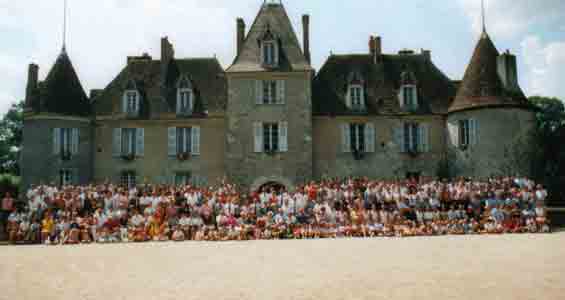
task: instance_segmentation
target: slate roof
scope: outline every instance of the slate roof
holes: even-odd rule
[[[392,55],[386,54],[378,56],[378,62],[374,63],[372,56],[368,54],[334,55],[330,56],[314,79],[313,84],[313,111],[315,115],[344,115],[359,114],[349,110],[345,105],[347,89],[352,73],[359,73],[364,80],[366,105],[368,114],[406,114],[400,107],[398,92],[404,76],[415,80],[418,88],[419,108],[414,114],[446,114],[451,100],[455,97],[456,88],[452,81],[439,70],[427,56],[420,54],[404,54]]]
[[[97,115],[108,115],[112,113],[115,102],[120,102],[125,88],[130,81],[134,81],[143,98],[140,114],[142,119],[150,118],[155,114],[171,112],[176,112],[176,82],[183,76],[188,77],[192,83],[195,96],[195,113],[214,112],[224,112],[227,101],[227,83],[222,67],[216,58],[203,58],[173,59],[167,69],[168,73],[163,76],[160,60],[154,60],[147,56],[131,59],[123,70],[119,74],[94,100],[94,107]]]
[[[90,104],[87,96],[84,90],[68,55],[64,49],[63,49],[44,81],[39,86],[39,101],[35,101],[32,105],[35,112],[45,112],[73,116],[88,116],[90,113]]]
[[[505,88],[498,74],[497,67],[497,60],[499,53],[491,39],[487,33],[483,32],[477,44],[470,62],[467,68],[456,97],[449,109],[449,113],[463,110],[488,107],[498,107],[503,106],[531,108],[530,104],[524,94],[519,88],[515,91],[511,91]]]
[[[260,41],[268,29],[277,38],[281,48],[279,62],[279,66],[276,70],[285,71],[304,71],[313,70],[304,55],[290,21],[285,9],[283,5],[278,3],[265,3],[262,6],[243,43],[241,51],[232,64],[225,72],[250,72],[271,71],[262,66],[261,62]]]

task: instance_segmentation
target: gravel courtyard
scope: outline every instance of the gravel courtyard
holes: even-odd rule
[[[69,246],[61,247],[34,246],[0,247],[0,299],[215,299],[488,299],[565,299],[565,232],[546,235],[465,236],[390,239],[359,239],[206,243],[198,242]]]

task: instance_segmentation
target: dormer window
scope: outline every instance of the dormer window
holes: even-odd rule
[[[132,80],[128,85],[124,93],[122,103],[122,111],[128,116],[132,117],[136,117],[139,115],[140,103],[140,94],[136,87],[135,83]]]
[[[363,86],[359,84],[351,84],[349,87],[349,105],[350,109],[358,111],[361,111],[365,109],[364,93]]]
[[[191,115],[193,111],[194,107],[194,95],[191,82],[186,78],[183,77],[179,82],[177,89],[177,101],[176,105],[177,109],[176,110],[178,115]]]
[[[278,65],[278,48],[274,40],[266,40],[262,42],[262,62],[264,65],[273,67]]]
[[[349,75],[348,82],[346,98],[346,104],[349,109],[355,111],[365,111],[366,109],[365,93],[364,84],[363,78],[359,72],[353,72]]]
[[[418,104],[417,87],[411,84],[407,84],[402,86],[401,85],[399,99],[400,97],[400,105],[402,109],[409,111],[413,111],[417,109],[418,108]]]

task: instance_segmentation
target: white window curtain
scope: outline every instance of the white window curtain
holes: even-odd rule
[[[192,149],[192,155],[200,155],[200,140],[201,134],[200,132],[201,130],[199,126],[193,126],[191,130],[192,136],[192,145],[191,143]]]
[[[79,153],[79,129],[77,128],[72,128],[71,131],[71,154],[75,155]]]
[[[287,152],[288,150],[288,122],[279,122],[279,151],[282,152]]]
[[[430,144],[430,128],[429,124],[425,123],[421,124],[420,124],[418,128],[418,132],[419,136],[418,141],[419,142],[418,149],[420,152],[425,153],[430,152],[431,149]]]
[[[459,138],[459,122],[457,121],[448,122],[447,126],[448,128],[449,139],[450,143],[451,146],[454,147],[460,146],[459,143],[460,139]]]
[[[280,104],[285,104],[286,94],[285,88],[286,83],[285,80],[277,80],[277,89],[278,87],[277,96],[277,103]]]
[[[254,122],[253,126],[254,146],[254,152],[259,153],[263,152],[263,126],[261,122]]]
[[[259,105],[263,104],[263,81],[261,80],[256,80],[255,83],[255,101],[257,105]]]
[[[135,130],[136,136],[136,145],[137,147],[135,155],[140,157],[144,156],[144,128],[138,128]]]
[[[408,152],[407,151],[405,143],[405,127],[404,123],[400,123],[400,124],[396,126],[393,130],[393,135],[394,143],[399,147],[399,151],[402,153]]]
[[[52,132],[53,140],[53,154],[60,154],[61,146],[61,139],[60,141],[61,133],[61,128],[53,128]]]

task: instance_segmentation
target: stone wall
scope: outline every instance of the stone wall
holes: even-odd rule
[[[490,108],[486,109],[469,110],[451,114],[448,118],[447,122],[455,126],[459,120],[476,119],[478,123],[477,144],[464,150],[457,147],[456,136],[450,133],[448,156],[450,160],[450,170],[453,176],[487,177],[493,175],[529,175],[531,161],[527,155],[533,145],[529,140],[530,135],[535,127],[535,114],[531,111],[515,108]]]
[[[111,120],[99,121],[96,127],[96,143],[94,175],[95,181],[100,182],[107,180],[119,183],[121,172],[126,171],[136,171],[138,183],[146,182],[168,184],[173,183],[175,174],[187,172],[191,174],[193,183],[203,185],[216,183],[224,177],[225,119],[221,116],[202,119],[170,119],[137,121],[133,120]],[[168,157],[168,127],[188,127],[190,126],[200,126],[200,155],[195,155],[184,161],[180,161],[175,157]],[[112,145],[113,141],[113,128],[144,128],[144,156],[133,161],[129,162],[117,157],[113,157]]]
[[[230,178],[245,186],[259,185],[264,181],[272,180],[284,184],[288,182],[292,184],[289,188],[302,183],[312,178],[312,145],[311,100],[311,74],[307,72],[283,73],[228,73],[228,103],[227,114],[228,118],[226,158],[226,170]],[[277,122],[283,121],[288,122],[288,152],[271,155],[254,152],[254,143],[253,122]],[[279,105],[257,105],[255,99],[255,83],[256,79],[284,79],[286,83],[286,97],[285,104]]]
[[[22,188],[27,189],[31,184],[50,183],[58,183],[59,179],[59,173],[61,169],[70,169],[75,171],[76,179],[76,183],[85,184],[89,182],[92,178],[92,131],[91,122],[87,119],[71,118],[52,116],[54,117],[40,116],[40,118],[34,117],[24,119],[23,138],[23,145],[21,156]],[[79,151],[77,155],[73,155],[71,159],[67,161],[63,161],[60,155],[54,154],[53,145],[53,128],[79,128]]]
[[[356,117],[315,117],[313,121],[314,153],[314,178],[354,176],[367,176],[373,178],[382,178],[386,179],[399,178],[405,178],[408,172],[419,173],[423,176],[436,176],[440,162],[444,156],[445,148],[444,122],[442,116],[404,117],[381,116],[377,117],[360,116]],[[400,152],[400,147],[395,144],[393,137],[394,129],[403,121],[412,121],[430,124],[430,152],[419,154],[416,158]],[[362,160],[355,160],[352,153],[346,153],[342,151],[341,123],[358,122],[362,123],[371,122],[375,125],[375,153],[365,153]]]

